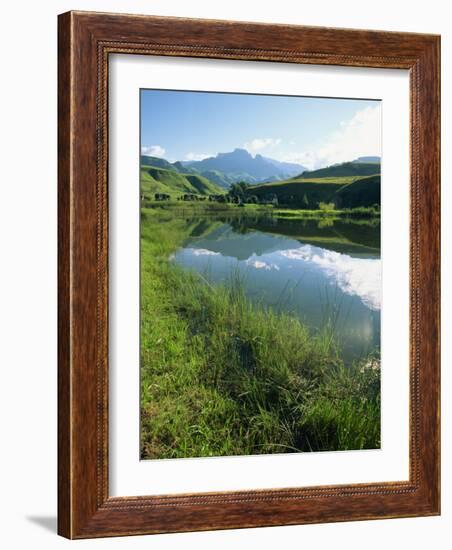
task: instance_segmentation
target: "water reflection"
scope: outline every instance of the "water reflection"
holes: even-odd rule
[[[314,268],[318,268],[332,283],[336,283],[345,294],[358,296],[365,305],[373,310],[380,310],[381,306],[381,260],[373,258],[354,258],[348,255],[309,245],[305,245],[299,248],[279,252],[279,254],[288,259],[309,264]],[[289,267],[293,266],[292,262]]]
[[[197,271],[214,284],[226,284],[232,272],[240,274],[247,294],[253,301],[297,316],[314,330],[318,330],[326,323],[334,322],[336,334],[342,344],[344,357],[351,359],[367,353],[380,346],[381,270],[380,247],[380,228],[378,223],[336,223],[324,226],[313,220],[306,221],[247,218],[228,220],[217,218],[202,221],[203,228],[191,232],[183,247],[174,254],[173,260],[183,267]]]

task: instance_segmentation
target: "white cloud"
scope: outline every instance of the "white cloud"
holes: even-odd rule
[[[141,153],[144,155],[149,156],[153,156],[162,158],[164,157],[166,152],[164,148],[159,145],[152,145],[148,146],[143,146],[141,149]]]
[[[367,307],[373,310],[381,310],[381,259],[357,258],[351,256],[309,245],[305,245],[299,248],[282,251],[279,253],[286,258],[305,262],[319,269],[346,294],[353,296],[358,296]]]
[[[185,159],[185,160],[190,161],[198,161],[203,160],[212,156],[211,154],[203,153],[196,153],[190,152],[186,154]]]
[[[279,266],[273,263],[269,263],[259,260],[255,259],[257,255],[253,254],[245,263],[248,265],[253,267],[257,269],[263,269],[268,271],[273,270],[279,271],[280,270]]]
[[[313,151],[305,151],[307,152],[295,153],[289,155],[285,155],[281,160],[285,162],[290,162],[300,164],[304,166],[309,169],[313,169],[324,165],[321,164],[317,153]]]
[[[256,138],[244,143],[243,147],[251,153],[255,153],[258,151],[265,149],[272,148],[280,144],[282,140],[279,138]]]
[[[215,252],[207,249],[198,248],[200,249],[194,248],[190,249],[186,249],[191,251],[193,255],[198,256],[217,256],[221,254],[219,252]]]
[[[353,160],[361,156],[381,156],[381,114],[380,105],[373,107],[369,107],[357,112],[349,121],[341,121],[339,129],[326,138],[323,144],[316,148],[312,148],[302,152],[292,154],[282,160],[296,162],[313,169]]]

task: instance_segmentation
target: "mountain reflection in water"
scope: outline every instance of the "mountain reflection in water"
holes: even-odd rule
[[[192,231],[181,248],[172,256],[172,260],[184,268],[195,270],[213,284],[227,284],[232,272],[239,273],[247,296],[255,302],[296,316],[314,330],[318,330],[328,322],[334,322],[335,333],[342,347],[344,358],[351,360],[380,347],[381,271],[380,244],[380,223],[367,223],[335,222],[324,227],[316,220],[301,220],[250,219],[230,220],[210,218],[201,222],[203,230]]]

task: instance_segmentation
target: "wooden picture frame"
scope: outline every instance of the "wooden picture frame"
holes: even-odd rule
[[[440,373],[439,369],[440,259],[440,38],[433,35],[277,25],[81,12],[70,12],[59,16],[58,173],[58,281],[59,303],[58,330],[58,456],[58,533],[69,538],[80,538],[357,520],[436,515],[440,513]],[[109,497],[108,485],[108,65],[110,53],[249,60],[362,67],[407,69],[410,75],[411,138],[410,159],[410,468],[409,481],[280,489],[138,497]]]

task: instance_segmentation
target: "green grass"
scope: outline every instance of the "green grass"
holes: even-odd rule
[[[351,183],[360,179],[365,179],[371,176],[356,176],[321,177],[311,177],[307,178],[300,176],[295,177],[283,180],[272,182],[269,184],[261,184],[262,186],[267,185],[283,186],[289,183],[295,183],[306,184],[311,183],[332,185],[345,185]]]
[[[171,213],[177,216],[205,216],[221,214],[237,216],[260,215],[264,214],[270,216],[273,214],[273,206],[269,205],[251,204],[245,204],[239,207],[237,204],[205,201],[193,201],[170,200],[166,201],[144,201],[144,210],[152,211],[156,214]]]
[[[374,448],[380,445],[379,359],[369,357],[351,365],[344,365],[330,328],[313,334],[296,318],[252,303],[246,298],[239,274],[232,273],[227,285],[214,287],[199,275],[182,269],[167,260],[189,234],[203,231],[199,221],[189,221],[160,210],[144,210],[142,214],[141,263],[141,458],[166,458]]]
[[[281,206],[281,207],[265,204],[246,204],[239,206],[236,204],[205,201],[181,201],[173,199],[166,201],[145,201],[145,208],[157,212],[172,212],[177,215],[184,215],[188,214],[193,215],[197,214],[205,216],[211,214],[219,213],[236,214],[242,216],[260,214],[278,218],[301,219],[331,219],[332,221],[347,218],[353,218],[353,220],[360,218],[374,218],[378,220],[380,216],[380,209],[373,207],[361,207],[337,209],[338,208],[326,209],[300,209]]]
[[[305,209],[282,208],[278,207],[273,210],[273,215],[282,218],[300,219],[309,218],[323,218],[325,217],[333,219],[354,218],[380,218],[380,209],[372,206],[370,207],[365,207],[345,208],[341,209],[331,208],[311,210]]]
[[[314,177],[323,178],[329,178],[347,176],[356,176],[360,177],[380,174],[381,167],[380,163],[361,163],[347,162],[340,164],[331,166],[311,171],[305,171],[301,176],[307,179],[310,179]]]
[[[191,194],[209,195],[212,194],[221,194],[225,192],[214,183],[200,175],[196,174],[182,174],[172,169],[143,165],[141,169],[140,181],[141,185],[141,194],[148,200],[152,200],[155,193],[165,193],[175,197],[182,195],[186,193]]]

